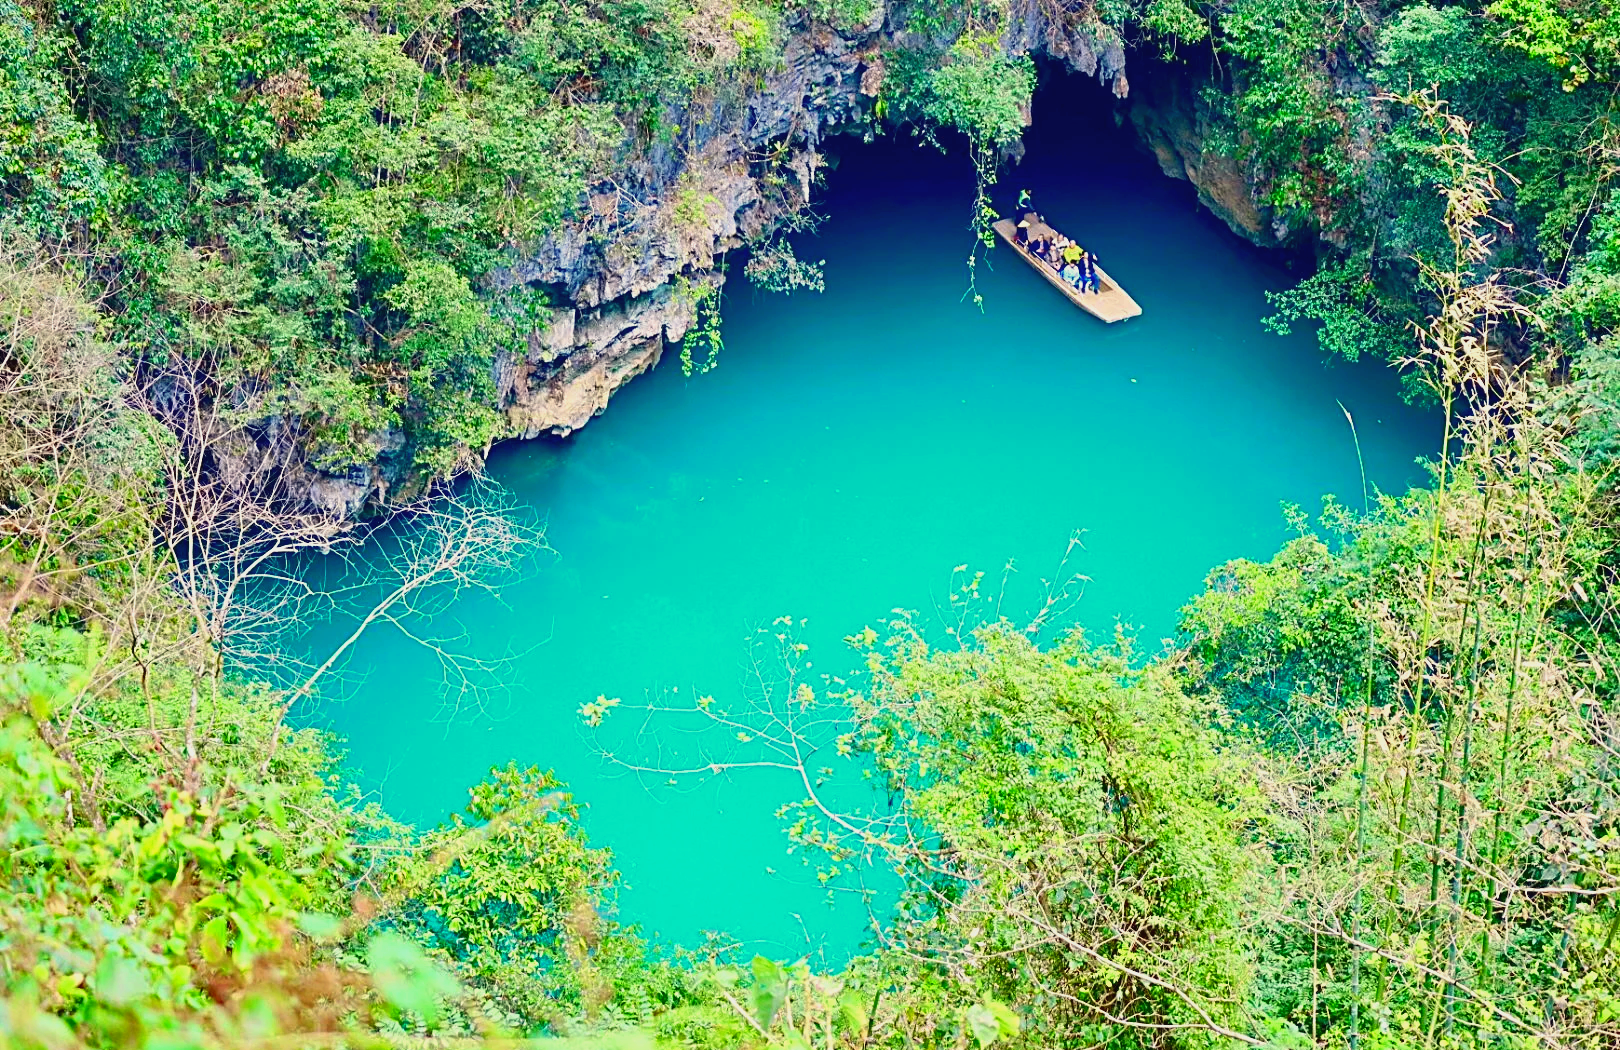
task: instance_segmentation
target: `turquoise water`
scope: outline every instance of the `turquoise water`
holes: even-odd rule
[[[826,293],[790,298],[753,292],[738,273],[723,304],[725,350],[714,373],[685,380],[673,359],[619,393],[608,412],[568,442],[531,442],[498,449],[490,473],[546,520],[554,554],[501,598],[461,600],[434,627],[490,659],[514,654],[500,694],[476,709],[447,702],[435,661],[397,634],[371,633],[350,664],[351,688],[315,718],[347,737],[355,775],[398,817],[427,825],[444,818],[491,765],[513,760],[553,768],[573,785],[594,843],[610,847],[625,878],[618,914],[667,942],[697,944],[703,930],[723,930],[778,958],[825,946],[835,956],[859,942],[865,913],[847,904],[833,910],[783,838],[773,810],[800,795],[792,781],[767,770],[668,789],[660,778],[623,775],[597,757],[575,711],[599,693],[634,700],[672,689],[735,701],[748,680],[750,634],[783,613],[802,618],[818,672],[853,668],[838,639],[900,607],[927,610],[944,602],[954,566],[1016,566],[1009,611],[1030,613],[1075,531],[1084,530],[1072,568],[1091,577],[1074,615],[1102,635],[1124,620],[1153,651],[1211,567],[1234,556],[1267,557],[1286,536],[1282,502],[1314,508],[1328,491],[1360,504],[1357,456],[1340,403],[1355,416],[1371,482],[1393,490],[1422,477],[1413,460],[1438,441],[1435,419],[1398,402],[1396,376],[1377,363],[1324,365],[1310,335],[1280,338],[1261,331],[1265,295],[1293,278],[1198,209],[1188,186],[1166,180],[1111,122],[1075,114],[1094,93],[1042,94],[1026,162],[1003,180],[1006,190],[1027,187],[1053,224],[1081,238],[1145,308],[1144,317],[1107,327],[1078,311],[1003,248],[979,274],[983,313],[964,301],[971,175],[966,163],[906,141],[846,146],[819,209],[827,218],[818,236],[799,238],[800,256],[826,259]],[[699,741],[665,735],[640,741],[674,762],[698,752]]]

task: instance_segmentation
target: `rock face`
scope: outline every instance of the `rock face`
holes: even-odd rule
[[[567,436],[605,409],[610,397],[621,385],[657,365],[667,344],[683,338],[697,317],[693,298],[680,295],[668,284],[641,295],[630,296],[590,309],[567,308],[556,311],[546,329],[531,336],[529,353],[520,359],[503,360],[497,377],[499,394],[515,436],[528,439],[544,434]]]
[[[1277,222],[1270,209],[1257,202],[1252,178],[1230,153],[1211,144],[1221,139],[1208,103],[1201,95],[1196,81],[1181,68],[1158,67],[1149,76],[1138,76],[1128,113],[1144,144],[1153,151],[1164,174],[1193,183],[1204,206],[1220,218],[1235,232],[1256,244],[1266,247],[1278,246],[1291,231]]]
[[[296,429],[284,415],[272,414],[244,426],[213,420],[214,433],[206,443],[213,470],[230,492],[250,493],[267,502],[300,504],[335,518],[355,518],[370,505],[387,503],[399,487],[410,483],[407,433],[396,425],[367,435],[365,459],[340,467],[318,467],[308,459]]]
[[[750,92],[667,113],[663,124],[694,129],[678,149],[658,142],[631,158],[612,189],[593,193],[581,217],[549,238],[528,260],[494,277],[496,286],[526,285],[545,289],[558,305],[545,329],[532,335],[526,355],[496,362],[496,385],[514,436],[568,435],[604,410],[614,390],[658,363],[667,344],[682,339],[697,320],[696,290],[724,280],[712,270],[716,257],[768,232],[774,224],[809,201],[824,135],[859,125],[882,78],[880,7],[874,24],[845,34],[812,27],[790,37],[782,66]],[[754,160],[772,145],[772,161]]]
[[[673,140],[632,143],[614,176],[593,188],[579,214],[514,267],[491,275],[492,291],[525,287],[543,290],[554,307],[545,328],[530,334],[526,350],[494,361],[493,378],[510,437],[567,436],[601,413],[618,387],[648,370],[697,323],[701,293],[725,280],[713,267],[721,254],[765,236],[810,200],[825,137],[842,132],[876,133],[871,106],[883,88],[885,47],[925,44],[890,26],[888,0],[875,0],[867,24],[838,31],[810,23],[791,32],[780,66],[759,81],[720,89],[700,102],[665,110],[658,125],[682,129]],[[1011,0],[1002,45],[1005,52],[1039,55],[1099,81],[1129,103],[1133,122],[1168,174],[1194,182],[1204,203],[1237,231],[1259,244],[1275,244],[1280,236],[1235,161],[1210,147],[1210,114],[1186,76],[1144,77],[1133,94],[1125,76],[1126,48],[1115,31],[1043,0]],[[398,435],[377,435],[377,459],[334,474],[302,463],[288,474],[312,504],[335,514],[352,515],[420,483],[407,476]]]
[[[885,46],[912,43],[889,29],[887,0],[880,0],[865,25],[839,31],[812,24],[791,34],[781,66],[746,94],[716,98],[705,106],[668,112],[664,124],[694,129],[682,149],[656,143],[632,158],[612,189],[593,194],[581,218],[549,238],[529,259],[496,277],[497,287],[521,284],[546,288],[561,306],[521,359],[496,362],[496,384],[514,436],[567,435],[604,410],[614,389],[657,364],[667,343],[681,339],[697,320],[691,297],[670,293],[670,282],[683,274],[718,282],[710,270],[716,257],[759,236],[810,200],[822,140],[831,134],[870,127],[870,106],[883,87]],[[1054,7],[1036,0],[1015,0],[1002,46],[1011,53],[1040,53],[1111,86],[1119,98],[1127,93],[1124,44],[1115,32],[1097,24],[1054,19]],[[754,161],[769,146],[778,156],[773,164]]]
[[[1126,98],[1129,92],[1129,85],[1125,75],[1126,55],[1124,42],[1114,30],[1096,22],[1054,19],[1052,6],[1037,2],[1015,5],[1009,17],[1009,27],[1003,38],[1003,48],[1011,52],[1043,55],[1062,64],[1072,72],[1095,78],[1110,88],[1116,98]]]

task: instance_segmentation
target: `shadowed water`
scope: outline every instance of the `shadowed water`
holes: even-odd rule
[[[1434,418],[1399,403],[1396,377],[1379,363],[1324,364],[1309,333],[1283,339],[1262,331],[1266,292],[1296,279],[1199,210],[1190,187],[1168,180],[1110,119],[1102,93],[1071,84],[1038,97],[1026,161],[1002,179],[1004,205],[1024,186],[1051,223],[1086,243],[1145,309],[1144,317],[1107,327],[1078,311],[1003,247],[978,272],[983,312],[965,301],[972,178],[966,162],[901,139],[866,146],[846,142],[818,209],[827,218],[818,235],[797,238],[801,257],[826,260],[826,293],[789,298],[755,292],[735,273],[723,307],[725,349],[715,372],[686,380],[673,359],[619,393],[607,413],[569,441],[507,445],[492,457],[491,474],[545,519],[555,556],[497,601],[470,596],[436,625],[489,658],[517,654],[501,673],[506,689],[479,707],[447,704],[435,660],[402,637],[379,629],[356,650],[349,695],[313,717],[346,737],[354,774],[400,818],[429,825],[445,817],[490,766],[512,760],[554,769],[573,786],[593,842],[610,847],[625,878],[618,917],[687,946],[719,928],[778,958],[824,945],[840,956],[859,942],[865,913],[847,904],[835,910],[787,844],[773,810],[804,793],[790,777],[761,769],[669,790],[661,778],[625,775],[596,756],[575,712],[599,694],[632,702],[674,690],[735,702],[749,681],[752,632],[784,613],[801,618],[818,673],[854,668],[839,639],[901,607],[927,612],[945,602],[954,566],[1016,567],[1005,608],[1016,616],[1033,612],[1073,533],[1084,530],[1069,568],[1090,577],[1074,614],[1102,638],[1124,620],[1153,651],[1212,566],[1236,556],[1266,558],[1287,536],[1282,503],[1317,507],[1324,492],[1361,504],[1361,474],[1344,410],[1354,414],[1370,481],[1391,490],[1423,478],[1414,461],[1439,439]],[[624,733],[624,747],[675,765],[705,753],[692,736]]]

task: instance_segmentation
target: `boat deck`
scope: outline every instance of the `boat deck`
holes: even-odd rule
[[[1110,323],[1141,315],[1142,309],[1130,295],[1100,267],[1095,267],[1099,285],[1098,292],[1080,292],[1063,280],[1056,270],[1017,243],[1015,221],[1011,217],[994,222],[993,227],[998,235],[1045,278],[1077,306],[1103,321]],[[1037,238],[1043,236],[1056,237],[1058,232],[1049,226],[1034,212],[1025,214],[1030,222],[1030,237]]]

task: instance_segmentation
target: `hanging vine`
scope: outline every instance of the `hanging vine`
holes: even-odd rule
[[[982,308],[982,296],[975,285],[979,255],[994,245],[993,223],[998,218],[990,197],[1003,149],[1019,139],[1025,126],[1035,83],[1034,65],[1027,55],[1003,53],[1000,42],[1001,11],[993,4],[971,10],[967,26],[937,62],[916,51],[890,56],[895,83],[886,86],[884,101],[918,121],[919,133],[932,141],[936,128],[951,127],[966,135],[977,181],[970,220],[975,240],[968,259],[969,287],[964,296]]]
[[[724,280],[726,265],[722,257],[719,279],[713,283],[695,280],[682,276],[675,279],[675,296],[692,305],[694,312],[693,325],[681,342],[680,359],[683,375],[705,374],[716,367],[723,344],[720,316],[720,287]]]

